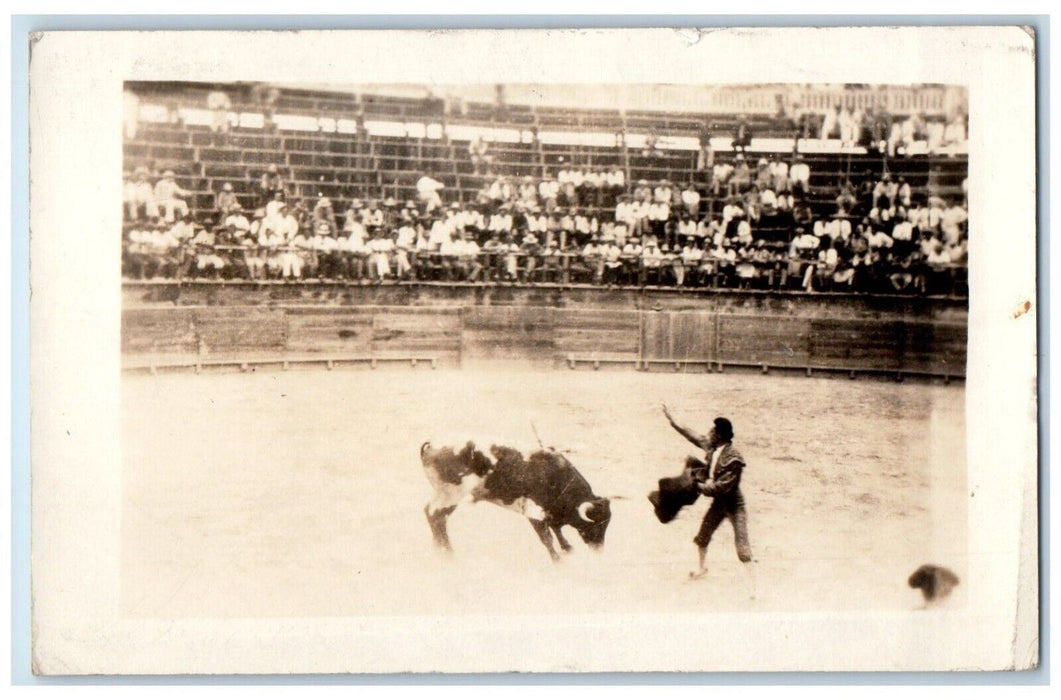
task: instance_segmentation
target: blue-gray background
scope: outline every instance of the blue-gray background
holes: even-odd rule
[[[240,676],[80,676],[36,678],[30,670],[29,344],[29,293],[28,34],[37,30],[197,30],[519,28],[555,28],[755,26],[1025,25],[1037,31],[1038,192],[1049,193],[1049,134],[1050,22],[1047,16],[850,15],[828,16],[678,15],[568,16],[410,15],[400,17],[321,15],[316,16],[156,15],[152,16],[72,15],[62,16],[16,15],[11,20],[11,158],[11,283],[12,287],[11,448],[12,537],[11,544],[11,643],[12,685],[133,684],[243,685],[288,684],[428,685],[441,684],[667,684],[786,685],[912,684],[925,685],[1012,684],[1029,685],[1049,684],[1050,674],[1049,618],[1049,472],[1049,412],[1049,203],[1046,197],[1039,197],[1039,274],[1040,518],[1040,669],[1017,673],[908,673],[652,674],[422,675]]]

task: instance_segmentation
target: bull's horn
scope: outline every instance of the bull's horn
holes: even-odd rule
[[[578,513],[580,517],[584,520],[588,522],[595,522],[588,515],[588,509],[594,504],[590,501],[586,501],[581,503],[578,507]]]

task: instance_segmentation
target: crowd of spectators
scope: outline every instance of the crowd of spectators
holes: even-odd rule
[[[170,170],[152,185],[148,171],[139,168],[125,186],[124,274],[129,278],[300,279],[348,280],[353,282],[418,281],[643,285],[946,294],[960,293],[964,278],[967,238],[965,205],[916,192],[903,178],[869,173],[843,183],[827,216],[816,216],[810,204],[810,168],[797,154],[790,160],[776,155],[756,161],[739,152],[731,163],[713,162],[700,182],[638,181],[628,187],[623,169],[565,167],[551,177],[488,177],[472,202],[443,202],[444,184],[425,174],[416,182],[417,198],[403,202],[384,195],[335,203],[328,197],[296,198],[276,166],[268,166],[252,192],[237,194],[229,182],[220,187],[210,218],[193,218]]]

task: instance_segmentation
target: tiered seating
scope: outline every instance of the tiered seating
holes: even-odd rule
[[[245,206],[255,206],[253,187],[269,164],[276,163],[299,196],[315,197],[320,193],[338,200],[341,209],[350,198],[380,195],[409,199],[415,194],[415,181],[426,173],[446,184],[445,201],[472,201],[486,180],[474,175],[466,138],[439,139],[347,133],[237,128],[223,137],[202,126],[143,122],[135,139],[125,142],[125,170],[127,175],[140,165],[177,171],[179,184],[194,193],[189,203],[196,210],[209,210],[223,183],[231,181]],[[521,143],[494,141],[489,146],[496,174],[519,177],[554,174],[564,167],[599,168],[624,167],[628,184],[667,179],[679,185],[697,179],[695,150],[661,150],[647,155],[638,147],[569,145],[526,141]],[[610,133],[653,133],[659,136],[695,137],[705,115],[607,110],[578,110],[510,105],[504,109],[505,122],[499,122],[495,105],[469,102],[460,117],[449,116],[449,125],[503,128],[524,136],[528,130]],[[334,118],[426,123],[443,117],[441,105],[421,98],[349,94],[283,89],[274,111]],[[811,169],[812,207],[820,217],[831,213],[838,186],[848,177],[858,181],[866,170],[879,174],[884,164],[879,155],[805,154]],[[964,156],[891,159],[886,166],[896,175],[903,175],[917,191],[926,189],[947,198],[959,197],[968,166]],[[214,85],[134,84],[144,101],[171,104],[178,94],[178,106],[203,107]],[[778,121],[766,116],[748,115],[753,133],[763,137],[782,134]],[[233,97],[233,112],[260,111],[261,107],[245,102],[251,97],[230,86],[221,86]],[[719,134],[735,126],[735,116],[714,115],[707,117]],[[716,160],[732,161],[734,153],[719,151]],[[760,154],[747,154],[752,167]]]

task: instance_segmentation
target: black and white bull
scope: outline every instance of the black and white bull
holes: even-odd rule
[[[461,502],[486,501],[519,513],[526,517],[554,560],[560,559],[553,545],[553,532],[563,552],[570,551],[571,546],[560,531],[564,525],[573,527],[590,547],[599,548],[603,543],[611,515],[609,499],[595,496],[588,482],[563,455],[553,450],[539,450],[525,459],[518,450],[493,444],[490,449],[492,460],[470,441],[457,452],[450,447],[434,447],[428,442],[421,446],[421,459],[427,478],[434,489],[434,495],[424,509],[437,546],[447,550],[451,549],[447,529],[447,519]]]

